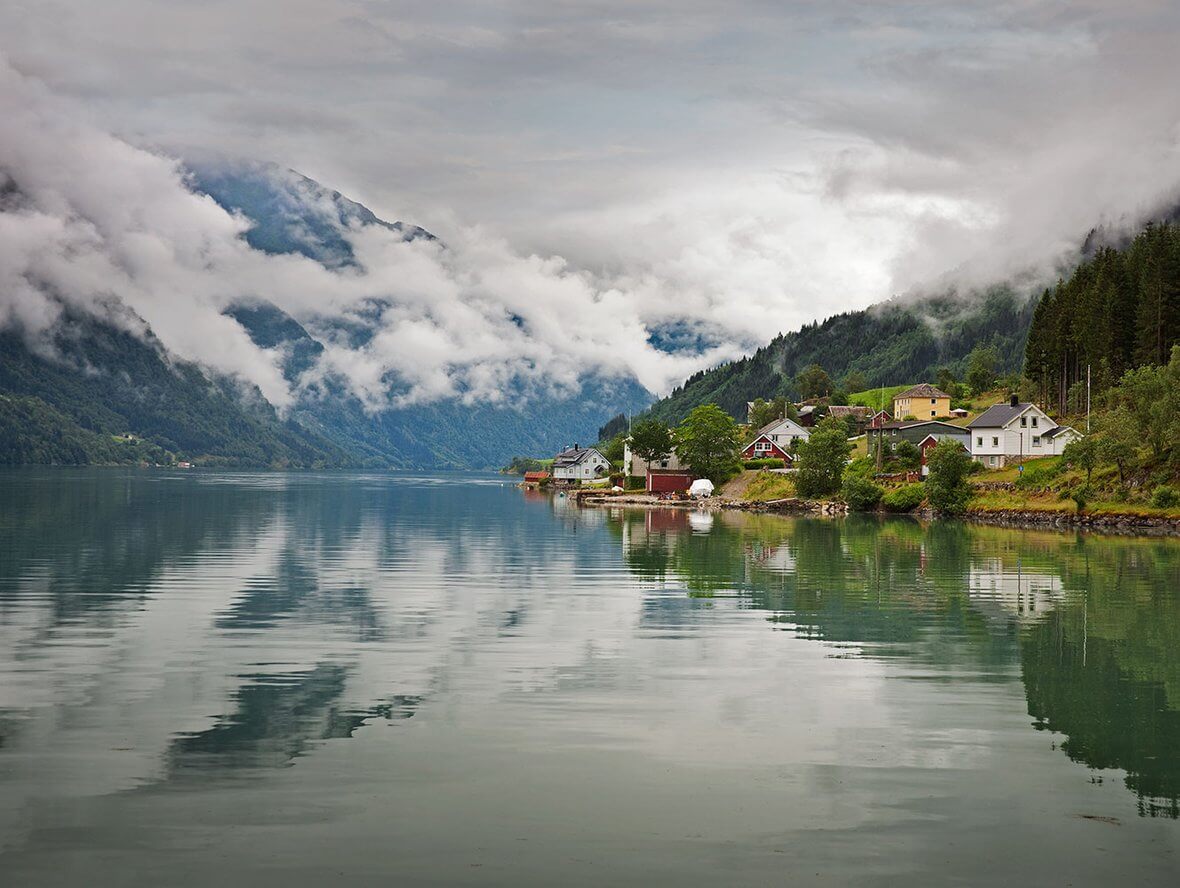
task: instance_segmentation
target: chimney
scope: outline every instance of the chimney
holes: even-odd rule
[[[1018,400],[1018,395],[1014,393],[1010,397],[1010,406],[1014,408],[1018,406],[1019,401]]]

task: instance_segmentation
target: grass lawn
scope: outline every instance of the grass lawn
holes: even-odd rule
[[[741,494],[742,500],[748,502],[762,502],[793,497],[797,494],[792,478],[784,474],[765,471],[759,471],[747,484]]]
[[[892,400],[895,395],[912,387],[913,383],[893,386],[887,386],[850,394],[847,402],[851,405],[867,406],[875,410],[882,409],[892,412]]]

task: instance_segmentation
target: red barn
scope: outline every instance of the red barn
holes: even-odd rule
[[[531,471],[524,474],[524,484],[538,484],[550,477],[550,473],[546,471]]]
[[[663,493],[686,492],[696,477],[690,473],[678,470],[672,470],[650,469],[647,473],[646,480],[646,489],[648,493]]]

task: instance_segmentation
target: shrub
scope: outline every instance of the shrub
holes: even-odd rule
[[[884,493],[883,489],[862,475],[846,472],[841,489],[841,497],[848,504],[849,508],[855,511],[870,511],[876,508],[880,502]]]
[[[952,440],[943,440],[928,452],[929,476],[926,485],[926,495],[932,508],[940,512],[953,515],[963,513],[973,493],[967,478],[973,461],[961,444]]]
[[[925,489],[922,483],[915,483],[892,490],[884,494],[881,501],[887,510],[893,512],[910,512],[919,506],[925,499]]]
[[[623,485],[626,490],[643,490],[646,486],[646,480],[644,476],[635,475],[631,475],[626,477],[626,483]]]
[[[1015,483],[1020,488],[1034,488],[1045,487],[1055,478],[1061,475],[1064,469],[1064,464],[1061,459],[1051,457],[1026,463],[1024,471],[1019,474]]]
[[[1166,509],[1175,507],[1180,504],[1180,493],[1174,488],[1166,485],[1157,488],[1153,493],[1151,499],[1151,505],[1156,508]]]
[[[844,469],[850,447],[847,442],[843,421],[829,417],[821,421],[811,433],[807,441],[799,444],[798,472],[795,483],[800,495],[807,497],[821,496],[837,492],[840,488]]]
[[[771,469],[779,469],[784,468],[786,464],[784,459],[778,458],[757,458],[743,461],[743,467],[748,470]]]

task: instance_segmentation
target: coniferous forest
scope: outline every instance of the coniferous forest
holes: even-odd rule
[[[1027,341],[1024,372],[1034,387],[1036,398],[1062,415],[1079,413],[1085,410],[1087,368],[1091,378],[1092,397],[1116,383],[1127,370],[1146,365],[1167,365],[1173,344],[1180,342],[1180,224],[1167,222],[1150,225],[1122,249],[1104,245],[1065,279],[1045,291],[1033,313]]]

